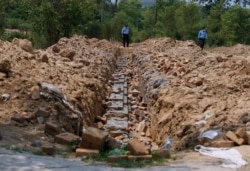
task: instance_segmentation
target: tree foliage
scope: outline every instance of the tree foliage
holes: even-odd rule
[[[46,39],[47,45],[50,45],[54,43],[59,39],[60,31],[59,15],[58,14],[55,10],[50,2],[43,2],[35,9],[34,10],[32,14],[32,26],[34,33],[40,35]]]
[[[182,40],[196,40],[198,32],[202,26],[206,26],[209,38],[207,42],[209,46],[230,45],[241,43],[250,44],[250,37],[248,33],[250,29],[250,12],[248,8],[243,8],[250,5],[249,1],[245,0],[194,0],[188,3],[182,0],[156,0],[154,6],[142,6],[140,0],[69,0],[10,0],[0,0],[0,32],[5,28],[13,28],[27,31],[35,46],[44,47],[54,44],[62,37],[69,37],[75,34],[83,34],[89,37],[93,37],[110,40],[121,41],[121,29],[124,24],[128,24],[131,31],[131,41],[134,42],[142,41],[149,38],[160,37],[169,37]],[[235,6],[227,6],[234,1]],[[0,34],[1,38],[8,37]],[[16,36],[22,37],[21,34]]]
[[[192,1],[197,3],[201,5],[210,5],[218,3],[222,3],[224,7],[230,7],[233,5],[231,4],[238,5],[239,5],[243,7],[246,7],[250,5],[250,1],[248,0],[192,0]]]
[[[183,40],[192,39],[196,38],[197,30],[199,29],[198,24],[200,20],[199,9],[200,8],[196,5],[192,3],[188,4],[183,5],[176,10],[175,18],[176,24],[177,34],[181,36],[179,38]]]
[[[249,43],[249,38],[248,33],[250,29],[249,21],[250,15],[249,11],[246,10],[239,7],[240,6],[235,6],[235,7],[228,9],[226,12],[222,14],[221,19],[222,26],[221,27],[221,31],[220,31],[225,40],[226,45],[231,45],[235,44],[235,42]]]

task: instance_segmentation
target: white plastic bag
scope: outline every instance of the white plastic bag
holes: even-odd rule
[[[202,154],[207,155],[213,157],[224,159],[224,161],[222,165],[224,167],[234,168],[238,168],[247,164],[247,162],[243,159],[242,158],[241,154],[235,149],[222,148],[206,147],[201,145],[197,145],[196,147],[195,145],[195,151],[197,151],[201,153]]]

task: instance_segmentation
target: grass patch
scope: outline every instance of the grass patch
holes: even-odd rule
[[[34,151],[30,149],[26,148],[28,147],[23,147],[12,145],[3,145],[2,147],[6,148],[6,149],[21,153],[25,152],[34,154],[35,155],[43,156],[47,154],[39,150],[38,151]]]
[[[153,155],[152,163],[156,164],[160,164],[166,162],[166,160],[169,158],[165,158],[155,157]]]
[[[134,160],[122,159],[115,163],[110,164],[114,167],[131,168],[142,168],[151,165],[155,165],[160,164],[166,162],[166,159],[168,158],[163,158],[152,155],[152,160]],[[101,151],[99,156],[95,158],[91,157],[89,158],[88,156],[87,160],[89,161],[91,159],[92,164],[94,160],[101,161],[106,161],[109,156],[117,156],[126,154],[127,150],[126,148],[122,149],[114,149],[110,151]],[[170,158],[170,157],[171,156],[167,157]]]
[[[40,156],[46,156],[47,154],[42,151],[33,151],[32,154]]]
[[[123,160],[118,161],[118,163],[116,163],[112,166],[116,167],[131,168],[140,168],[144,167],[148,165],[151,165],[152,163],[152,161],[138,161],[134,160],[130,161],[132,160],[127,160],[123,159]]]
[[[67,150],[70,152],[75,152],[77,146],[75,142],[70,142],[72,143],[68,143],[67,146]]]
[[[177,156],[171,156],[171,157],[172,160],[176,160],[177,158]]]
[[[106,161],[106,160],[109,156],[116,155],[124,155],[126,151],[124,149],[120,149],[116,148],[117,149],[114,149],[110,151],[100,151],[100,152],[99,156],[95,157],[90,157],[92,158],[99,161]]]
[[[21,147],[13,145],[4,145],[1,147],[3,147],[9,150],[15,151],[20,153],[25,152],[30,152],[30,150],[24,147]]]

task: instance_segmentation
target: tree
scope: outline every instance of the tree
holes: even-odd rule
[[[154,15],[152,15],[154,11],[154,8],[147,8],[142,12],[143,20],[142,18],[143,31],[139,34],[141,34],[142,40],[148,39],[149,38],[154,37],[153,31],[154,27],[155,18]]]
[[[181,2],[177,1],[174,2],[170,2],[165,5],[159,12],[159,22],[160,20],[163,25],[163,28],[162,28],[164,32],[164,35],[169,37],[176,38],[177,33],[176,22],[175,18],[175,14],[177,10],[180,6],[185,5]],[[157,27],[157,26],[158,25],[154,26]]]
[[[51,45],[59,40],[60,36],[60,27],[59,16],[57,12],[54,9],[51,3],[49,2],[42,2],[42,4],[40,6],[33,10],[32,16],[32,20],[33,28],[34,33],[40,35],[41,37],[45,37],[46,42],[45,43],[46,46]]]
[[[137,0],[122,0],[119,5],[118,7],[119,11],[123,11],[127,16],[126,20],[127,20],[128,23],[136,24],[136,21],[141,18],[141,13],[140,8],[141,10],[141,5],[139,1]]]
[[[249,38],[248,34],[250,27],[249,20],[250,14],[249,16],[249,11],[241,8],[239,6],[235,6],[235,7],[229,9],[224,13],[222,14],[221,18],[221,22],[222,24],[220,32],[224,38],[225,42],[226,45],[230,46],[235,44],[236,43],[244,43],[249,42]]]
[[[5,16],[5,10],[4,5],[5,7],[5,1],[0,1],[0,35],[4,32],[5,18],[4,14]]]
[[[68,37],[70,36],[72,32],[78,24],[79,23],[81,22],[81,5],[80,1],[76,0],[72,0],[70,1],[59,1],[59,4],[58,2],[57,7],[54,7],[59,16],[59,22],[61,26],[61,30],[63,38],[64,37]]]
[[[208,44],[211,46],[223,45],[224,42],[223,37],[220,32],[222,26],[221,21],[221,15],[224,13],[225,9],[223,7],[223,1],[220,1],[220,3],[217,3],[216,6],[212,7],[210,11],[210,15],[208,16],[207,29],[209,36],[208,40],[209,38]]]
[[[193,39],[195,39],[197,36],[197,30],[199,29],[200,15],[199,13],[200,9],[197,5],[193,3],[188,3],[190,4],[185,4],[179,7],[176,11],[174,19],[176,20],[176,25],[177,33],[179,36],[178,38],[182,40]]]
[[[231,7],[235,5],[238,5],[242,7],[246,7],[250,5],[250,1],[248,0],[192,0],[192,1],[197,3],[201,5],[209,5],[207,6],[214,4],[221,3],[222,1],[223,6],[227,8]]]
[[[107,33],[107,36],[112,39],[120,40],[121,36],[121,29],[124,25],[126,23],[128,24],[127,18],[128,18],[127,14],[123,11],[119,11],[121,12],[117,12],[113,18],[111,20],[109,24],[111,27],[109,33]],[[106,30],[107,32],[109,31],[107,30]],[[129,26],[130,28],[130,25]]]

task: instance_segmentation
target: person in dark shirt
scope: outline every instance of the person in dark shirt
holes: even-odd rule
[[[129,29],[128,25],[126,25],[122,28],[121,33],[123,37],[123,44],[124,48],[126,45],[128,48],[129,44]]]
[[[207,37],[207,33],[205,27],[204,27],[199,31],[198,35],[198,39],[200,48],[203,50],[204,47],[206,42]]]

